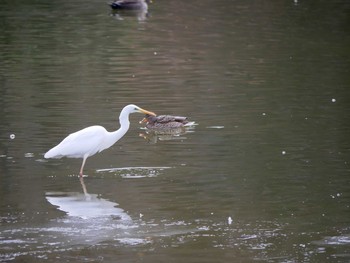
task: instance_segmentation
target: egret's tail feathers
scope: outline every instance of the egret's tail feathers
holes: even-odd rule
[[[49,158],[53,158],[54,155],[53,155],[51,151],[49,151],[45,153],[44,158],[48,159]]]
[[[49,151],[45,153],[44,158],[48,159],[49,158],[61,158],[62,156],[58,151],[57,153],[57,149],[55,147],[49,150]]]

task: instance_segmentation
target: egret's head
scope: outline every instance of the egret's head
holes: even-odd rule
[[[147,114],[152,116],[156,116],[156,114],[152,112],[145,110],[133,104],[131,104],[126,106],[125,106],[122,111],[123,112],[128,113],[126,114],[135,113],[140,113]]]

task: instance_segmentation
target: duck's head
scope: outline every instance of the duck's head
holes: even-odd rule
[[[138,123],[142,124],[140,123],[145,123],[154,124],[156,122],[157,118],[158,117],[148,114],[146,114],[144,118]]]

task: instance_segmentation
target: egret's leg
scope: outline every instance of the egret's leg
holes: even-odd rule
[[[84,156],[83,159],[82,165],[80,170],[79,175],[81,177],[83,177],[83,170],[86,160],[88,156]]]
[[[86,197],[87,195],[88,197],[88,191],[87,193],[86,185],[85,185],[83,177],[79,177],[80,182],[82,186],[83,191]]]

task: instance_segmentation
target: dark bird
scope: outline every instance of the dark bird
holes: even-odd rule
[[[113,2],[112,2],[109,4],[112,9],[119,10],[140,10],[147,11],[148,7],[148,3],[150,3],[150,0],[117,0]]]
[[[147,114],[146,115],[144,119],[139,122],[142,123],[146,123],[146,127],[149,129],[174,129],[192,125],[195,123],[193,122],[188,122],[187,117],[179,116],[164,115],[154,116]]]

